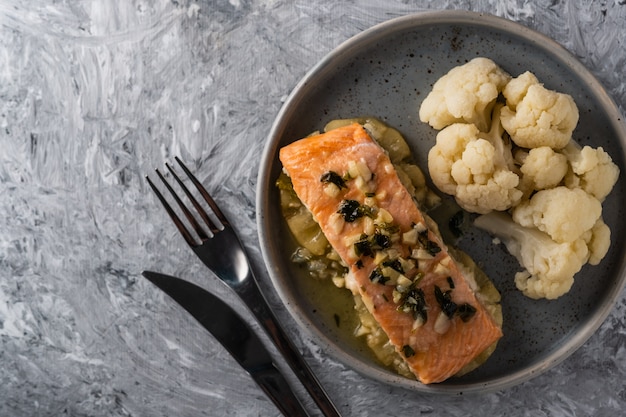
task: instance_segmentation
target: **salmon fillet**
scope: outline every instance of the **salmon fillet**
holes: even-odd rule
[[[349,267],[354,290],[358,292],[369,310],[418,379],[425,384],[440,382],[452,376],[502,336],[502,331],[476,296],[471,280],[466,279],[440,239],[401,182],[387,154],[367,133],[360,124],[356,123],[303,139],[281,148],[279,156],[285,171],[290,177],[295,192],[319,224],[328,241]]]

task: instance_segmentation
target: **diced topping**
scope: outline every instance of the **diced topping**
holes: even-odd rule
[[[324,193],[329,196],[329,197],[334,198],[338,197],[341,192],[340,188],[336,185],[332,183],[331,183],[324,185]]]
[[[408,231],[402,234],[402,243],[408,245],[416,245],[418,241],[418,232],[416,228],[413,228]]]
[[[416,287],[412,282],[411,285],[403,291],[397,291],[399,294],[399,303],[398,310],[412,315],[415,320],[420,319],[425,323],[427,320],[427,308],[424,291],[420,288]]]
[[[370,279],[373,283],[377,283],[384,284],[389,278],[383,275],[382,271],[380,268],[376,268],[371,272],[369,277]]]
[[[392,215],[386,210],[382,208],[378,209],[378,214],[376,218],[376,223],[381,224],[392,223],[394,219]]]
[[[437,243],[430,240],[428,234],[428,229],[418,233],[418,239],[421,244],[428,253],[434,256],[442,250]]]
[[[367,236],[368,235],[362,235],[361,239],[354,243],[355,252],[357,256],[369,256],[373,257],[374,255],[371,244]]]
[[[329,223],[329,225],[334,233],[339,234],[341,233],[344,227],[345,223],[344,219],[340,213],[335,213],[330,216]]]
[[[439,286],[435,286],[434,289],[436,299],[442,311],[448,318],[452,318],[457,309],[457,304],[452,301],[451,296],[451,290],[446,291],[442,291]]]
[[[434,256],[424,249],[422,248],[416,248],[412,250],[411,256],[412,258],[418,260],[418,261],[423,260],[430,260],[434,258]]]
[[[323,174],[321,178],[320,179],[321,182],[328,184],[334,184],[337,188],[341,189],[343,188],[347,188],[347,186],[344,180],[340,175],[333,171],[328,171],[327,173]]]
[[[451,293],[454,286],[452,279],[448,276],[448,282],[450,284],[450,289],[446,291],[442,291],[440,287],[435,286],[434,290],[436,299],[443,313],[448,319],[452,319],[457,314],[463,322],[466,322],[473,317],[476,312],[476,308],[467,303],[459,305],[452,301]]]
[[[337,212],[330,217],[331,229],[338,233],[342,232],[346,223],[355,223],[359,220],[358,232],[345,237],[345,244],[350,247],[351,259],[358,270],[364,267],[364,258],[372,258],[374,267],[369,276],[370,281],[375,284],[393,286],[392,299],[382,298],[397,305],[397,310],[412,315],[415,321],[412,328],[417,329],[427,321],[428,312],[424,290],[417,286],[423,275],[419,270],[420,262],[433,260],[442,250],[438,243],[430,239],[429,230],[424,222],[414,223],[409,230],[402,231],[389,211],[378,206],[378,202],[387,198],[387,192],[374,189],[373,174],[364,161],[349,161],[346,172],[342,175],[334,171],[329,171],[323,175],[320,180],[324,184],[324,192],[331,197],[339,197],[343,189],[348,187],[348,182],[352,182],[354,187],[363,193],[362,203],[355,199],[343,199],[339,204]],[[477,310],[469,304],[457,305],[452,299],[451,293],[454,288],[454,281],[448,276],[447,281],[449,289],[445,291],[435,285],[435,297],[441,310],[434,325],[437,332],[445,333],[450,325],[450,321],[456,314],[464,321],[469,320]],[[443,275],[449,274],[450,257],[444,256],[434,267],[434,272]],[[409,257],[402,256],[396,244],[403,245],[409,249],[410,253]],[[335,285],[344,287],[345,283],[338,279]]]
[[[415,355],[415,351],[414,350],[411,346],[407,345],[404,345],[402,348],[403,355],[407,358],[411,357],[411,356]]]
[[[362,177],[364,181],[370,181],[372,178],[372,172],[364,161],[350,161],[348,165],[348,173],[350,177],[355,178]]]
[[[451,322],[450,318],[442,311],[443,312],[440,312],[435,322],[434,327],[435,332],[439,334],[445,334],[448,330],[450,326]]]
[[[455,288],[454,281],[452,278],[452,277],[449,276],[447,279],[448,284],[450,288],[450,289],[454,289]]]
[[[465,303],[457,307],[457,313],[463,322],[467,322],[472,317],[473,317],[476,312],[476,308],[469,304]]]
[[[354,200],[343,200],[340,205],[337,213],[340,213],[343,217],[345,221],[351,223],[364,216],[368,215],[368,216],[372,215],[372,208],[368,206],[361,205],[358,201]]]

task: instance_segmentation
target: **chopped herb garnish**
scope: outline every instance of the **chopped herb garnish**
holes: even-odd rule
[[[391,238],[388,236],[380,233],[376,233],[375,235],[374,233],[374,241],[380,248],[385,249],[390,247],[391,245]]]
[[[362,210],[359,210],[361,206],[358,201],[354,200],[343,200],[339,207],[338,213],[341,214],[346,222],[353,222],[359,218],[363,216]]]
[[[436,299],[442,310],[448,318],[452,319],[455,314],[459,316],[463,322],[467,322],[477,312],[476,308],[469,304],[465,303],[458,305],[451,300],[451,294],[452,290],[443,291],[436,285],[434,289]],[[448,283],[452,281],[452,277],[448,277]],[[450,288],[454,288],[452,284]]]
[[[449,228],[452,233],[455,237],[459,237],[463,235],[464,231],[464,228],[466,224],[466,213],[462,210],[460,210],[450,218],[448,222]]]
[[[329,171],[321,176],[320,181],[324,183],[331,183],[336,185],[339,189],[346,188],[347,188],[344,179],[335,172],[331,171]]]
[[[412,285],[408,290],[403,293],[398,308],[401,311],[407,313],[412,313],[414,319],[421,318],[425,323],[427,320],[427,307],[423,290]]]
[[[415,351],[414,350],[411,346],[407,345],[404,345],[402,348],[403,355],[407,358],[411,357],[415,355]]]
[[[370,207],[365,205],[361,205],[358,201],[354,200],[343,200],[341,203],[337,212],[343,216],[345,221],[350,223],[355,221],[363,216],[374,217],[374,210]]]
[[[366,192],[365,195],[367,197],[374,197],[377,195],[373,192]]]
[[[400,273],[404,273],[404,271],[400,262],[398,259],[394,259],[396,260],[388,260],[383,262],[382,265],[393,269]]]
[[[398,233],[400,230],[399,225],[392,223],[386,223],[382,225],[381,224],[380,228],[390,234]]]
[[[365,235],[361,237],[361,239],[354,243],[354,246],[355,252],[357,256],[372,256],[373,258],[374,252],[373,254],[372,246],[366,235]]]
[[[441,249],[438,244],[430,240],[428,236],[428,230],[423,231],[418,234],[418,239],[421,244],[426,251],[431,255],[434,256],[441,251]]]
[[[457,310],[457,304],[452,301],[451,296],[451,291],[447,291],[443,292],[437,285],[434,288],[435,297],[441,309],[447,317],[451,319]]]
[[[459,306],[458,305],[457,313],[463,322],[466,322],[473,317],[476,312],[477,311],[475,307],[474,307],[469,304],[465,303]]]
[[[449,285],[450,289],[454,289],[455,288],[454,281],[452,278],[452,277],[449,276],[447,279],[447,281]]]
[[[359,269],[363,268],[364,265],[363,264],[362,260],[359,259],[355,264],[355,266]]]
[[[382,272],[380,268],[375,268],[371,273],[369,277],[370,281],[374,282],[372,283],[377,283],[384,284],[389,278],[385,276]]]
[[[340,327],[340,316],[338,314],[334,314],[333,316],[335,323],[337,327]]]

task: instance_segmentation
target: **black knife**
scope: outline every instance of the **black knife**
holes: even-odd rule
[[[215,295],[196,285],[178,278],[151,271],[145,271],[141,274],[166,293],[193,316],[196,320],[218,340],[269,397],[284,416],[309,416],[274,363],[270,354],[260,339],[243,319],[227,304]]]

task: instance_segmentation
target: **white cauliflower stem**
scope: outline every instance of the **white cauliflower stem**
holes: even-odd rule
[[[481,130],[485,131],[489,129],[491,111],[498,96],[511,77],[490,59],[480,57],[474,59],[465,64],[454,68],[436,82],[431,91],[421,105],[419,112],[420,121],[428,123],[435,129],[441,129],[449,125],[460,122],[474,124]]]
[[[536,299],[542,298],[555,299],[568,292],[573,284],[575,275],[587,261],[589,252],[586,242],[582,239],[564,243],[555,242],[549,235],[534,228],[527,228],[516,223],[505,213],[493,212],[480,216],[475,220],[475,225],[497,237],[504,243],[510,253],[515,256],[525,271],[516,274],[515,282],[518,289],[522,291],[528,297]]]
[[[567,145],[578,122],[579,115],[577,107],[571,96],[547,89],[542,85],[532,73],[526,72],[518,77],[511,80],[504,88],[502,93],[506,99],[506,106],[501,109],[502,124],[513,140],[517,145],[526,148],[534,148],[542,146],[548,146],[554,149],[560,149]]]

